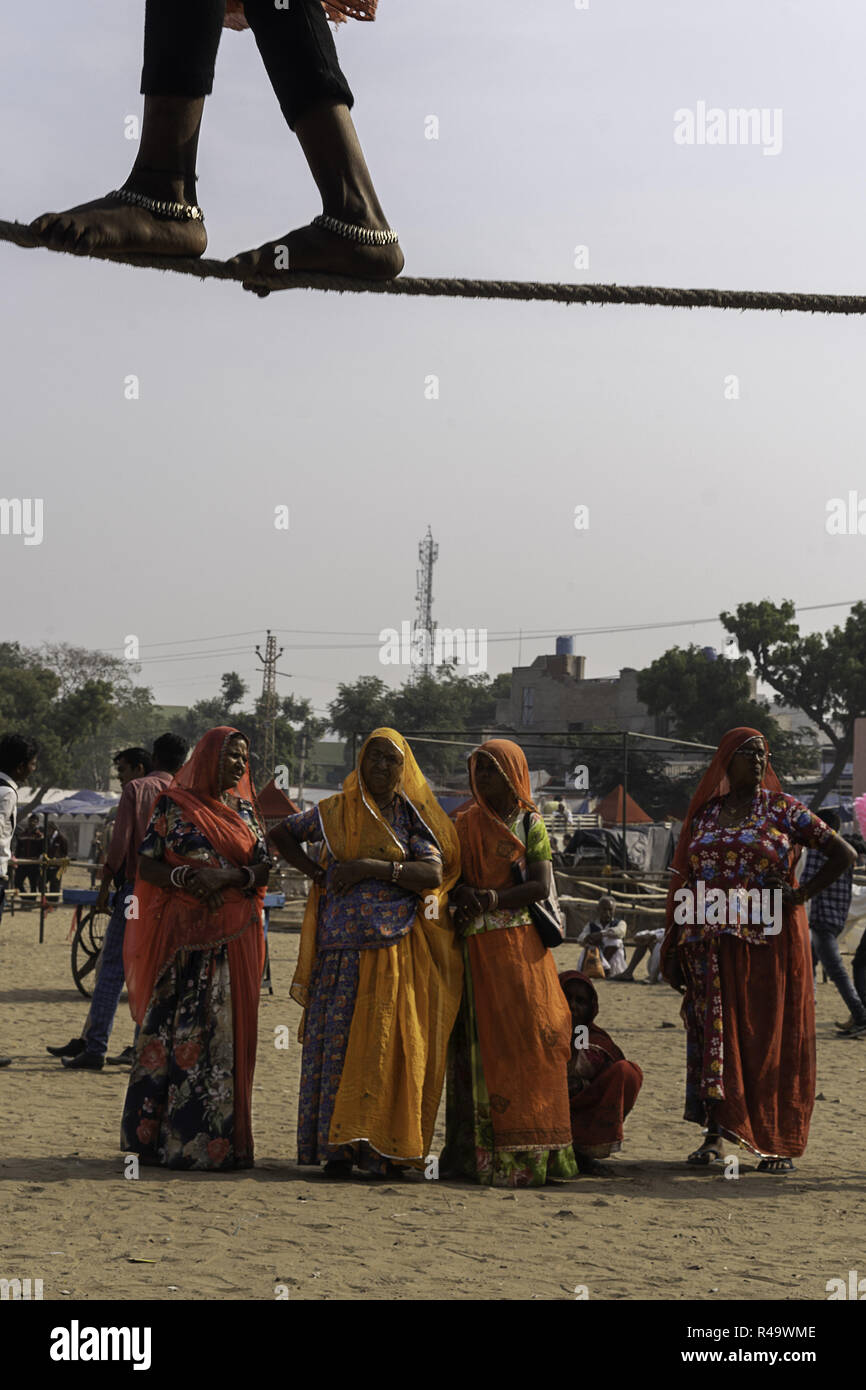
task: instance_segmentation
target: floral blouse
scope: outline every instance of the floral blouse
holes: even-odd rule
[[[228,868],[237,866],[215,851],[199,827],[185,817],[184,812],[170,797],[163,795],[156,802],[147,832],[138,852],[156,860],[165,859],[166,846],[178,857],[199,861],[210,867]],[[269,857],[253,805],[239,797],[234,804],[234,808],[256,836],[255,846],[248,862],[256,865]]]
[[[332,872],[336,862],[325,845],[322,861],[326,870],[324,885],[320,896],[316,947],[319,952],[348,949],[355,950],[388,946],[408,932],[417,914],[420,900],[419,894],[388,880],[366,879],[345,889],[333,889]],[[387,823],[409,859],[442,865],[442,855],[435,838],[406,799],[400,794],[395,803],[394,820]],[[287,830],[298,842],[324,843],[324,834],[318,811],[316,807],[289,817],[283,822]]]
[[[539,862],[552,861],[552,853],[547,829],[541,814],[531,811],[527,835],[524,829],[524,823],[527,812],[520,808],[508,826],[509,830],[526,845],[525,858],[527,865]],[[529,924],[532,920],[528,906],[518,909],[498,908],[491,912],[484,912],[468,925],[463,934],[467,937],[495,930]]]
[[[714,797],[702,808],[692,825],[692,836],[689,846],[689,874],[686,886],[694,890],[700,880],[706,889],[763,888],[775,874],[785,878],[792,856],[796,860],[802,847],[825,848],[834,832],[801,802],[787,794],[761,789],[756,796],[751,809],[742,822],[729,827],[721,827],[719,819],[724,798]],[[762,923],[732,922],[725,926],[683,925],[680,931],[680,944],[705,939],[708,935],[730,934],[752,942],[765,940]]]

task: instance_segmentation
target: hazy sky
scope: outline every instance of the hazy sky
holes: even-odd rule
[[[863,456],[866,353],[863,318],[433,300],[289,292],[260,300],[235,286],[104,264],[2,245],[2,496],[44,499],[43,543],[0,535],[5,638],[66,641],[121,653],[126,635],[137,635],[145,661],[140,677],[164,703],[187,703],[214,692],[221,671],[235,668],[258,689],[254,643],[273,627],[286,647],[279,686],[325,706],[339,682],[367,672],[400,681],[407,671],[378,662],[378,631],[413,619],[418,543],[430,523],[439,546],[433,616],[444,626],[487,629],[493,674],[517,662],[517,629],[552,632],[709,618],[746,600],[791,598],[801,605],[834,604],[862,596],[866,535],[827,535],[827,500],[866,490]],[[382,0],[376,23],[343,25],[337,47],[356,98],[355,119],[386,213],[400,233],[410,274],[864,293],[864,17],[848,0],[646,4],[646,0],[534,1]],[[136,150],[124,136],[125,117],[138,113],[143,4],[130,0],[4,6],[0,20],[4,217],[25,220],[117,187]],[[204,123],[199,174],[212,255],[224,257],[310,219],[320,208],[313,183],[270,89],[251,34],[225,33]],[[591,677],[646,664],[673,643],[722,644],[719,623],[577,637]],[[765,109],[779,144],[676,144],[675,112],[704,107]],[[841,607],[802,615],[807,631],[845,620]],[[523,662],[553,647],[552,639],[523,639]],[[278,505],[290,507],[289,532],[273,527]],[[576,505],[589,506],[589,529],[574,529]],[[589,247],[589,270],[575,270],[575,246]],[[140,399],[123,398],[127,376],[139,377]],[[439,377],[439,400],[424,398],[428,376]],[[439,140],[424,138],[429,115],[439,118]],[[739,399],[725,399],[729,377],[738,377]]]

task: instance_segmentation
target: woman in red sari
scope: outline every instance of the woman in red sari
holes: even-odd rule
[[[593,1023],[599,1011],[598,996],[593,982],[581,972],[572,970],[560,973],[559,981],[570,1007],[573,1026],[572,1055],[568,1065],[568,1088],[574,1153],[581,1173],[606,1176],[613,1171],[597,1161],[621,1149],[623,1137],[623,1121],[635,1104],[643,1079],[642,1071],[635,1063],[628,1061],[606,1031]]]
[[[262,906],[270,865],[247,764],[249,745],[244,735],[231,727],[217,727],[205,734],[156,805],[142,848],[134,893],[138,915],[126,924],[124,965],[132,1015],[141,1026],[123,1114],[121,1144],[125,1150],[138,1153],[142,1162],[184,1169],[222,1169],[252,1167],[251,1093],[256,1050],[258,1005],[264,957]]]
[[[759,1171],[786,1173],[806,1147],[815,1091],[815,1025],[811,949],[804,902],[832,882],[850,863],[853,851],[802,803],[784,793],[771,764],[766,738],[756,729],[741,726],[726,733],[690,804],[675,852],[661,960],[662,974],[684,994],[682,1013],[687,1035],[686,1119],[706,1127],[705,1141],[687,1160],[698,1167],[721,1161],[726,1147],[742,1145],[760,1157]],[[794,867],[802,846],[815,846],[827,856],[827,863],[808,885],[798,887]],[[706,895],[720,889],[711,907]]]

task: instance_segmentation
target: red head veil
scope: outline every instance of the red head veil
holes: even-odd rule
[[[724,735],[710,764],[691,799],[680,833],[672,864],[672,877],[667,900],[667,931],[662,945],[661,962],[663,974],[665,961],[673,943],[675,893],[688,878],[688,854],[692,836],[692,823],[701,810],[713,797],[727,794],[730,788],[727,775],[728,766],[737,749],[754,738],[760,738],[768,754],[769,750],[766,738],[761,731],[743,726],[732,729]],[[768,760],[760,787],[777,792],[783,791],[780,783]],[[793,864],[789,869],[789,879],[794,880]]]
[[[124,964],[131,1011],[137,1022],[141,1022],[162,967],[180,949],[202,950],[232,940],[260,921],[264,888],[251,897],[234,887],[223,890],[223,906],[215,910],[208,909],[196,898],[178,889],[163,889],[145,881],[139,873],[133,890],[137,914],[127,922],[124,944]],[[235,787],[221,793],[227,744],[241,732],[226,725],[210,729],[197,743],[188,762],[181,768],[163,794],[182,808],[185,817],[194,823],[215,852],[237,867],[249,864],[256,841],[255,834],[232,806],[221,799],[223,794],[255,803],[255,791],[247,768]],[[167,848],[164,862],[173,867],[187,862],[201,867],[203,861],[180,857]]]
[[[463,878],[473,886],[496,889],[508,887],[513,883],[511,865],[525,854],[525,847],[481,796],[476,787],[475,766],[478,755],[483,753],[490,757],[506,780],[522,808],[534,810],[527,759],[520,746],[510,740],[492,739],[482,744],[469,755],[469,775],[475,803],[457,817],[457,829],[460,845]]]
[[[569,970],[559,973],[559,983],[566,997],[570,999],[569,986],[579,983],[585,986],[590,993],[592,1002],[587,1025],[589,1045],[601,1047],[615,1062],[624,1059],[624,1055],[606,1031],[598,1027],[594,1022],[600,1008],[595,982],[578,970]]]

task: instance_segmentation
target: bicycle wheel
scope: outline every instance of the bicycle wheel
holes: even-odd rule
[[[71,953],[72,972],[76,986],[85,998],[91,998],[92,975],[95,969],[105,929],[101,924],[100,917],[91,910],[80,919],[72,944]]]

